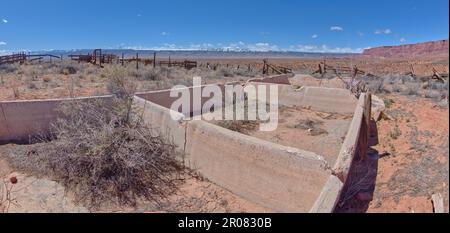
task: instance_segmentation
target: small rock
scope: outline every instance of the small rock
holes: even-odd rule
[[[371,194],[367,192],[361,192],[357,194],[356,197],[358,200],[363,201],[372,201],[373,199],[373,198],[372,194]]]
[[[10,182],[13,184],[15,184],[19,181],[18,180],[16,176],[14,176],[10,178]]]

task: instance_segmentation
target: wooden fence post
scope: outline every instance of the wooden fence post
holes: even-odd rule
[[[139,62],[139,56],[137,52],[136,54],[136,69],[139,69],[139,65],[138,60]]]

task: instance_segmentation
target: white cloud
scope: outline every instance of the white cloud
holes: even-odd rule
[[[365,49],[363,48],[359,48],[339,47],[330,47],[326,45],[316,46],[318,45],[294,45],[296,46],[291,46],[289,50],[291,51],[304,52],[324,53],[360,53]]]
[[[8,45],[7,44],[7,43],[3,41],[0,41],[0,46]]]
[[[364,33],[363,33],[359,31],[357,32],[358,36],[362,37],[363,35],[364,37]]]
[[[8,20],[4,19],[2,19],[3,24],[4,23],[8,23]]]
[[[379,30],[381,29],[376,29],[378,30],[375,30],[374,34],[388,34],[392,33],[392,30],[390,29],[385,29]]]
[[[137,17],[141,17],[142,15],[141,14],[137,14]]]
[[[169,36],[170,34],[171,33],[165,32],[161,32],[161,36]]]
[[[342,27],[338,26],[333,26],[329,29],[332,31],[343,31],[344,29]]]
[[[400,41],[401,43],[405,43],[407,40],[404,38],[400,38]]]
[[[310,37],[314,39],[318,38],[318,35],[317,34],[314,34]]]

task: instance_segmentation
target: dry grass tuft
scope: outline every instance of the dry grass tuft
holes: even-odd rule
[[[294,127],[294,128],[299,129],[307,130],[311,136],[317,136],[323,134],[327,134],[329,133],[320,126],[324,125],[322,121],[307,119],[305,120],[300,120]]]
[[[257,121],[243,120],[224,120],[220,121],[215,122],[217,125],[230,130],[241,133],[245,134],[249,134],[251,131],[255,131],[259,126],[259,122]]]

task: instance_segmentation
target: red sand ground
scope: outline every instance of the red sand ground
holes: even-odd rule
[[[371,190],[360,190],[364,193],[373,194],[373,201],[363,200],[363,196],[353,197],[343,206],[339,208],[337,212],[393,212],[416,213],[433,213],[433,206],[431,200],[431,194],[441,193],[444,199],[446,213],[449,209],[449,143],[449,110],[438,106],[430,100],[417,97],[408,97],[396,95],[385,95],[383,99],[391,99],[395,102],[385,111],[395,119],[379,121],[377,126],[378,130],[379,144],[373,148],[380,158],[376,160],[371,160],[369,168],[375,171],[373,183]]]

